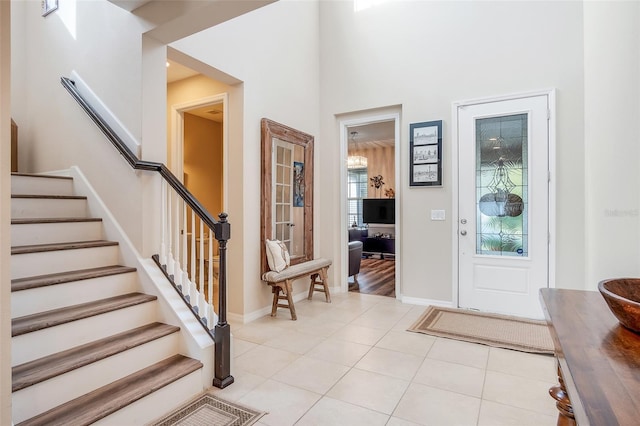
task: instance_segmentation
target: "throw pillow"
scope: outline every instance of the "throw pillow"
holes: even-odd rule
[[[266,240],[266,246],[267,258],[269,266],[271,270],[276,272],[280,272],[285,269],[290,265],[290,257],[289,253],[285,244],[278,240]]]

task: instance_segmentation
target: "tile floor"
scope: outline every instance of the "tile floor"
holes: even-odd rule
[[[403,304],[391,298],[354,293],[332,295],[333,303],[326,304],[322,295],[316,294],[311,302],[306,300],[296,303],[298,321],[291,321],[288,310],[279,309],[276,318],[266,316],[246,325],[231,324],[234,337],[232,373],[236,383],[218,392],[221,397],[267,412],[258,424],[273,426],[302,425],[439,425],[535,425],[556,425],[557,413],[554,402],[548,395],[548,388],[556,384],[555,362],[552,356],[535,355],[408,332],[406,330],[422,313],[426,307]]]

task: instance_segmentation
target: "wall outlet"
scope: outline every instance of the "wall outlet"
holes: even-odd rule
[[[444,221],[445,219],[445,210],[431,210],[431,220],[436,221]]]

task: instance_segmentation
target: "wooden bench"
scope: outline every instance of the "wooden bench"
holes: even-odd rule
[[[327,268],[333,263],[329,260],[320,258],[290,266],[280,272],[270,271],[263,274],[262,280],[272,287],[273,296],[273,300],[271,316],[275,316],[278,307],[287,308],[290,310],[292,320],[297,320],[295,308],[292,295],[292,282],[296,279],[306,276],[310,276],[310,284],[308,298],[311,301],[314,291],[325,292],[326,303],[330,303],[331,301],[327,278]],[[286,300],[286,303],[279,303],[280,300]],[[281,291],[284,295],[279,295]]]

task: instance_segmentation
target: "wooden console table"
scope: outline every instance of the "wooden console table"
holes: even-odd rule
[[[562,391],[566,392],[568,399],[557,403],[559,411],[558,425],[568,425],[575,424],[571,416],[571,411],[578,426],[595,425],[640,425],[640,336],[622,327],[610,311],[600,292],[556,289],[543,289],[540,294],[548,324],[549,322],[559,368],[560,387],[550,389],[550,393],[562,396]]]

